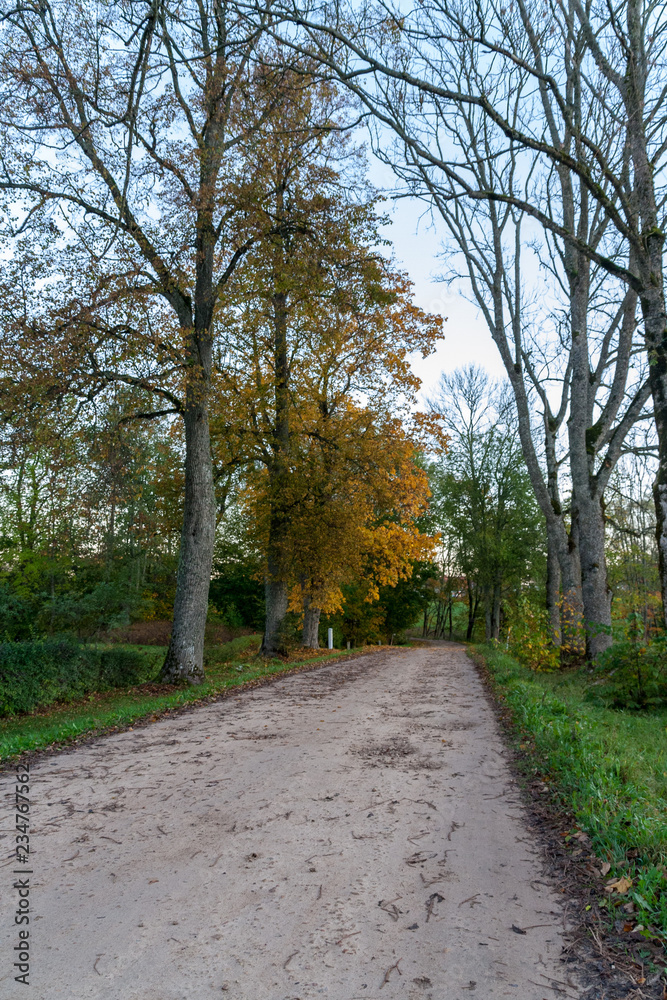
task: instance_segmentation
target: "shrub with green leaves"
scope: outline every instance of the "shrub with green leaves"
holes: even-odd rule
[[[36,641],[0,643],[0,716],[26,713],[58,701],[70,701],[92,692],[136,684],[146,679],[146,662],[139,653],[125,649],[107,649],[80,643],[68,638],[48,638]]]
[[[615,708],[642,710],[654,707],[667,706],[667,639],[662,635],[646,642],[639,642],[629,637],[617,642],[602,655],[589,688],[588,699]]]
[[[137,651],[116,647],[111,648],[100,651],[99,690],[112,688],[132,686],[152,679],[147,673],[147,667],[146,660]]]
[[[661,632],[651,632],[642,613],[634,610],[615,623],[615,643],[600,656],[587,695],[588,701],[620,709],[643,710],[667,706],[667,635]]]

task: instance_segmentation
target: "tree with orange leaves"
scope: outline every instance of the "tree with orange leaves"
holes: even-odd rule
[[[305,611],[305,640],[311,642],[319,609],[340,602],[340,583],[363,566],[364,558],[375,550],[378,581],[398,579],[427,544],[413,525],[428,496],[425,477],[413,462],[414,447],[401,427],[414,404],[419,382],[410,370],[409,353],[418,350],[426,357],[441,334],[442,318],[423,313],[412,301],[410,282],[378,251],[380,219],[372,201],[359,202],[350,192],[349,177],[339,166],[359,158],[341,131],[309,130],[307,122],[323,115],[301,101],[302,127],[275,132],[273,143],[264,145],[265,173],[274,178],[272,238],[250,250],[228,287],[231,298],[216,373],[212,427],[215,458],[220,469],[245,466],[248,470],[246,491],[266,553],[266,622],[262,651],[269,656],[281,648],[281,628],[290,602],[300,598]],[[327,86],[308,92],[314,105],[332,99]],[[292,108],[292,123],[300,121]]]

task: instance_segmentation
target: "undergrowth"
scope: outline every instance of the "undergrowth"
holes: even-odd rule
[[[483,658],[498,696],[509,707],[522,769],[528,776],[541,778],[590,839],[597,857],[609,864],[608,885],[622,878],[631,882],[605,894],[600,903],[609,915],[610,923],[630,910],[636,934],[667,939],[667,710],[622,711],[586,701],[591,679],[585,670],[545,673],[534,673],[500,650],[483,645],[474,649]]]

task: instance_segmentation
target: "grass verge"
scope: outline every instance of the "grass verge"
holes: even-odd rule
[[[580,830],[589,837],[593,851],[602,862],[607,886],[598,903],[612,925],[631,924],[633,937],[667,940],[667,710],[648,712],[617,711],[586,702],[589,678],[585,670],[535,674],[501,651],[487,646],[475,646],[473,651],[486,667],[496,694],[508,711],[519,767],[526,776],[545,782],[557,804],[573,816]]]
[[[229,689],[259,683],[265,678],[315,666],[321,661],[380,651],[380,647],[346,650],[295,651],[289,658],[266,660],[258,656],[261,636],[243,636],[220,646],[205,649],[206,681],[198,686],[172,686],[151,682],[130,688],[91,694],[76,702],[56,704],[29,714],[12,716],[0,720],[0,762],[24,753],[75,741],[82,737],[126,728],[141,720],[154,720],[164,713],[218,697]],[[152,663],[157,674],[167,648],[128,646],[125,648],[141,651]]]

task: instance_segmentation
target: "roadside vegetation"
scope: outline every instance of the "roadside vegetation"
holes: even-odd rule
[[[103,648],[97,652],[123,653],[122,660],[129,663],[143,675],[141,682],[104,690],[94,690],[82,697],[73,689],[68,699],[18,714],[7,715],[0,719],[0,761],[27,752],[74,741],[81,737],[126,728],[139,721],[154,720],[166,712],[214,698],[233,688],[258,682],[265,678],[312,666],[321,661],[359,655],[364,651],[357,649],[295,651],[291,656],[269,659],[259,656],[261,636],[251,635],[238,638],[222,645],[205,650],[206,681],[199,686],[167,685],[157,681],[166,647],[123,646]]]
[[[608,672],[583,668],[552,672],[530,670],[498,646],[477,645],[473,652],[484,662],[497,695],[510,712],[519,767],[528,778],[542,780],[558,805],[577,822],[572,837],[580,831],[590,839],[590,847],[600,862],[605,886],[599,904],[612,927],[620,920],[621,929],[636,938],[667,940],[667,703],[650,711],[609,706],[599,692],[609,681]]]

